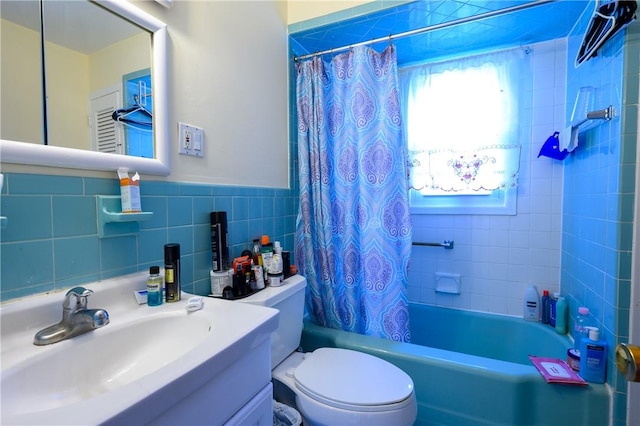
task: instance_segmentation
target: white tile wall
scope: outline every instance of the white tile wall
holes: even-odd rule
[[[559,292],[562,206],[562,162],[544,157],[536,158],[541,146],[554,131],[561,131],[565,125],[565,99],[567,43],[566,38],[533,45],[533,63],[534,71],[530,141],[523,141],[522,159],[519,182],[517,216],[443,215],[413,215],[413,241],[440,242],[454,239],[454,250],[432,247],[413,246],[409,276],[409,301],[517,316],[522,315],[524,293],[529,283],[535,283],[541,295],[543,289]],[[461,295],[435,293],[435,271],[462,275]]]

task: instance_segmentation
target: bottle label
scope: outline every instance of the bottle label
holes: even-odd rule
[[[587,349],[590,350],[600,351],[604,351],[604,347],[599,345],[589,344],[588,342],[587,347]]]
[[[593,344],[587,343],[586,347],[587,351],[586,358],[587,356],[587,364],[588,368],[598,368],[604,357],[604,353],[605,349],[604,346]]]
[[[221,224],[220,223],[211,224],[211,236],[212,258],[212,267],[214,271],[221,271],[222,265],[222,255],[221,251],[222,243],[221,239],[222,237],[220,228]]]
[[[165,282],[168,283],[173,283],[174,281],[174,272],[173,268],[165,268]]]

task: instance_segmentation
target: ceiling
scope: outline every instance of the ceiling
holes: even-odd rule
[[[142,29],[99,6],[88,1],[68,0],[44,0],[43,5],[45,36],[46,40],[61,46],[86,54],[91,54],[116,42],[140,33]],[[4,19],[38,32],[40,31],[40,3],[36,0],[0,0],[0,17]]]
[[[456,55],[460,53],[539,42],[566,36],[585,9],[590,8],[588,0],[559,0],[500,16],[454,26],[394,40],[399,65]],[[292,33],[292,48],[297,55],[337,48],[415,29],[444,23],[492,11],[535,2],[524,0],[419,0],[402,3],[392,7]],[[88,2],[73,0],[45,0],[45,32],[49,41],[88,54],[114,43],[113,34],[117,34],[117,40],[136,34],[140,29]],[[38,2],[34,0],[0,0],[0,11],[2,18],[10,20],[35,30],[39,28]],[[380,51],[385,46],[385,42],[372,46]]]
[[[534,43],[564,37],[568,34],[585,9],[591,14],[592,8],[587,0],[558,0],[515,12],[401,38],[394,39],[399,65],[454,56],[464,53]],[[536,2],[517,0],[419,0],[405,3],[378,11],[337,21],[329,24],[290,33],[292,49],[297,56],[341,47],[421,28],[461,19],[497,10]],[[388,41],[372,45],[378,50],[382,50]]]

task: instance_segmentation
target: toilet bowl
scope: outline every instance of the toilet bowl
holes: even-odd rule
[[[417,414],[417,405],[411,378],[395,366],[379,358],[358,351],[334,348],[320,348],[313,352],[307,353],[297,352],[288,357],[272,371],[272,378],[283,384],[295,394],[296,407],[305,421],[305,425],[363,425],[382,426],[395,425],[400,426],[413,424]]]
[[[272,375],[275,389],[286,389],[288,393],[294,395],[295,407],[301,413],[304,425],[347,425],[398,426],[413,425],[417,416],[417,406],[413,381],[404,371],[383,359],[357,351],[337,348],[321,348],[309,353],[298,352],[303,324],[305,277],[296,275],[285,280],[281,287],[269,287],[251,296],[238,300],[241,302],[271,307],[280,310],[278,329],[272,335]],[[274,397],[279,401],[279,396],[276,390]]]

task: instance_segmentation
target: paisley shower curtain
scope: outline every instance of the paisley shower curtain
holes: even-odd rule
[[[400,341],[410,341],[407,299],[407,274],[411,245],[412,230],[409,215],[405,149],[403,145],[395,48],[390,44],[381,54],[366,46],[356,47],[326,63],[319,57],[296,64],[297,78],[297,112],[300,200],[296,236],[296,262],[307,279],[307,310],[313,322],[328,327]]]

